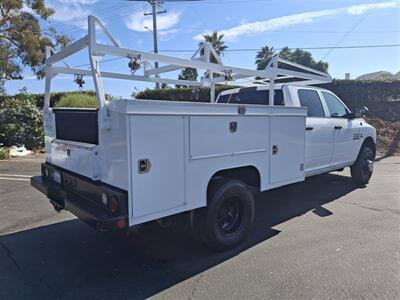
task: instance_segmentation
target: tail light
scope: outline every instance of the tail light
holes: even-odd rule
[[[119,201],[117,197],[113,195],[109,198],[109,202],[108,205],[111,211],[111,212],[115,214],[118,211],[119,207]]]

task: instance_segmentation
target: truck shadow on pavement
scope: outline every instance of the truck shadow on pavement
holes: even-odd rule
[[[95,232],[79,220],[68,221],[5,235],[0,237],[0,298],[101,298],[143,298],[151,296],[194,276],[235,256],[256,244],[272,238],[280,232],[272,228],[286,221],[311,211],[322,217],[326,217],[333,214],[322,206],[347,194],[357,188],[348,177],[332,174],[327,174],[308,179],[308,181],[257,194],[255,223],[249,237],[240,248],[223,253],[215,253],[201,244],[191,236],[179,222],[167,229],[154,225],[147,226],[140,232],[128,240],[121,240]],[[194,280],[190,286],[196,289]],[[189,297],[192,291],[188,291]]]

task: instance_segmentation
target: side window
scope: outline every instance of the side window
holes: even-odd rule
[[[264,105],[269,105],[269,90],[243,89],[238,93],[228,94],[220,96],[217,103],[233,103]],[[284,106],[284,98],[282,90],[274,90],[274,105]]]
[[[236,104],[241,103],[241,101],[238,93],[234,93],[230,94],[226,94],[219,97],[218,102],[219,103],[232,103]]]
[[[255,90],[257,89],[248,90],[244,89],[239,92],[238,96],[240,100],[240,103],[245,104],[249,104],[264,105],[268,104],[267,101],[267,94],[265,90]]]
[[[284,95],[282,90],[274,90],[274,105],[280,106],[284,106]]]
[[[313,117],[325,117],[325,116],[322,104],[317,91],[313,90],[305,89],[299,89],[298,91],[298,95],[301,107],[307,107],[308,109],[308,116]]]
[[[344,105],[340,102],[338,98],[333,95],[333,94],[325,92],[322,92],[324,98],[329,110],[331,118],[332,117],[343,117],[347,115],[347,111]]]
[[[218,100],[218,103],[228,103],[229,99],[231,95],[232,94],[224,94],[226,95],[221,95]]]

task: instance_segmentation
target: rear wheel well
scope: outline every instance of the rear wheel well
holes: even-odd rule
[[[245,183],[246,185],[254,187],[260,189],[260,174],[257,168],[253,166],[243,166],[245,167],[240,167],[228,169],[221,170],[215,173],[211,178],[208,188],[209,190],[210,184],[213,180],[214,179],[222,177],[225,178],[229,178],[239,180]]]

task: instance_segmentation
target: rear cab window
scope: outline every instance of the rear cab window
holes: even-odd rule
[[[325,115],[321,100],[317,91],[316,90],[306,89],[299,89],[298,92],[298,96],[300,104],[300,106],[305,107],[308,109],[307,114],[309,117],[325,117]]]
[[[218,103],[245,104],[266,105],[269,105],[269,90],[258,90],[255,88],[248,88],[240,90],[239,92],[229,94],[221,95],[218,100]],[[283,91],[279,89],[280,90],[274,90],[274,105],[280,106],[284,106],[284,100]]]

